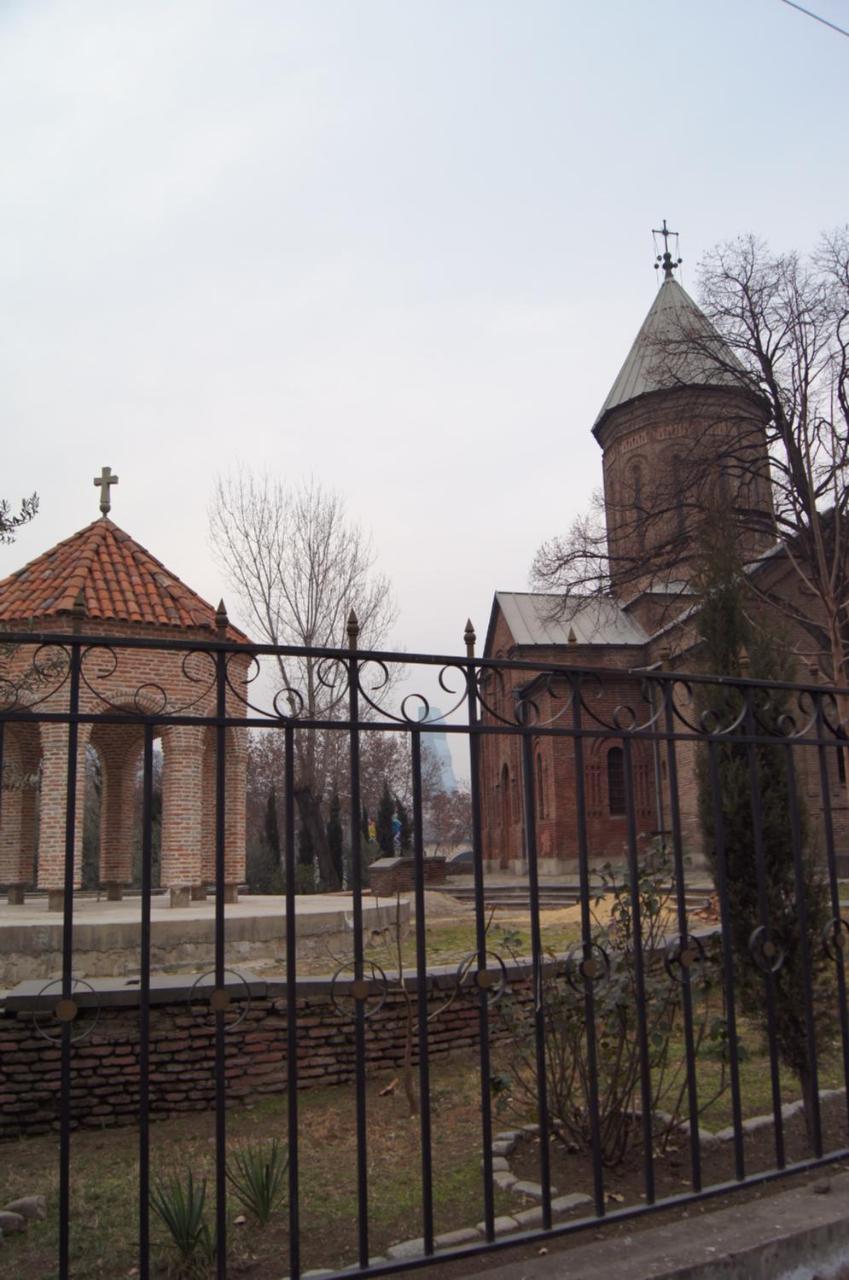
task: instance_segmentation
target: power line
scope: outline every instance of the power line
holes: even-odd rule
[[[797,3],[793,0],[782,0],[782,2],[799,11],[844,36],[849,37],[849,32],[830,21],[816,14]]]

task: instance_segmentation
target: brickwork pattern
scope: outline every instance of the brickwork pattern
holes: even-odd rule
[[[91,1036],[73,1047],[71,1105],[73,1126],[104,1127],[136,1123],[138,1111],[139,1065],[139,1021],[137,1009],[105,1008]],[[156,1117],[213,1107],[215,1098],[214,1057],[215,1028],[212,1017],[192,1012],[185,1001],[153,1006],[150,1015],[150,1078],[151,1114]],[[0,1139],[45,1132],[59,1126],[60,1049],[35,1031],[30,1014],[0,1018]],[[243,1021],[225,1037],[227,1098],[236,1103],[287,1089],[287,1015],[284,988],[270,986],[267,995],[253,999]],[[349,1083],[355,1076],[354,1026],[349,999],[340,1000],[338,1009],[326,993],[298,999],[298,1087],[307,1088]],[[366,1066],[370,1074],[402,1068],[406,1050],[406,1004],[400,991],[390,992],[382,1009],[366,1022]],[[473,988],[463,990],[453,1004],[428,1025],[430,1053],[435,1056],[472,1049],[478,1042],[478,992]],[[522,1004],[531,1002],[531,980],[522,975],[511,979],[510,1000]],[[496,1043],[510,1034],[496,1003],[490,1014],[491,1040]],[[428,1000],[432,1012],[445,1003],[447,990],[432,990]],[[414,1038],[413,1059],[417,1062],[417,1042]]]

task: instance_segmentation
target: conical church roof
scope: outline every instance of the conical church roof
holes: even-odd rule
[[[215,608],[188,587],[111,519],[103,516],[0,581],[0,623],[29,622],[71,614],[78,599],[83,604],[85,618],[108,622],[215,631]],[[226,633],[229,640],[243,641],[247,638],[231,625]]]
[[[625,361],[611,388],[593,427],[596,434],[608,414],[617,407],[648,393],[684,386],[745,386],[743,366],[698,306],[676,280],[670,276],[662,284]]]

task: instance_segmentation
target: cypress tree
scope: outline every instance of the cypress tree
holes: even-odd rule
[[[394,840],[393,819],[395,812],[395,803],[388,787],[385,779],[379,803],[376,821],[376,834],[377,842],[384,856],[394,856]]]
[[[395,812],[400,824],[399,835],[399,850],[402,855],[409,854],[412,842],[412,827],[406,808],[401,800],[397,798]]]
[[[776,1047],[780,1060],[799,1079],[809,1125],[811,1120],[812,1080],[805,1019],[805,980],[792,817],[795,782],[787,767],[791,745],[787,746],[782,723],[787,710],[787,695],[775,689],[753,694],[754,732],[767,740],[751,747],[740,739],[747,729],[746,691],[736,686],[710,684],[698,686],[697,703],[706,727],[724,733],[714,741],[731,935],[735,956],[735,990],[741,1011],[766,1033],[765,979],[753,959],[751,940],[760,924],[753,787],[760,800],[760,830],[763,853],[762,875],[768,911],[768,936],[784,956],[774,976]],[[734,544],[734,528],[716,523],[706,528],[697,584],[701,597],[698,627],[707,671],[715,675],[779,681],[793,680],[792,657],[781,633],[758,624],[750,614],[743,567]],[[807,847],[807,828],[802,798],[796,791],[795,804],[799,818],[801,879],[807,917],[807,944],[817,1021],[822,1028],[832,1020],[822,989],[826,962],[818,939],[829,918],[824,884]],[[699,815],[713,876],[718,883],[718,849],[715,799],[711,783],[709,747],[705,744],[698,759]]]
[[[329,805],[329,813],[327,825],[327,836],[330,853],[341,883],[343,879],[343,834],[341,820],[341,807],[338,792],[334,789]]]

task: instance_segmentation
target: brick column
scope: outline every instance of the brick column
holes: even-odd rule
[[[40,726],[43,758],[41,783],[38,858],[38,887],[47,889],[50,909],[61,910],[65,877],[65,844],[68,759],[68,726],[55,723],[44,723]],[[85,796],[85,755],[90,726],[80,725],[78,731],[76,804],[74,840],[74,889],[81,886],[82,842]]]
[[[37,784],[35,780],[40,750],[36,726],[26,725],[16,726],[8,725],[5,732],[3,789],[0,798],[0,882],[8,884],[8,898],[10,905],[23,905],[26,886],[34,881],[36,790]]]
[[[204,730],[196,726],[174,726],[165,730],[162,737],[164,753],[163,776],[162,849],[162,886],[170,889],[172,905],[187,905],[191,898],[191,889],[202,882],[202,826],[203,792],[202,786]]]
[[[236,901],[238,884],[244,880],[246,867],[246,785],[247,763],[247,731],[241,727],[228,730],[226,768],[225,860],[225,887],[229,900]]]

